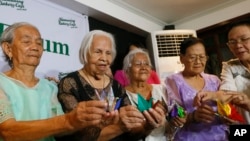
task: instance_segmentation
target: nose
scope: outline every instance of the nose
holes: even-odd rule
[[[100,59],[101,61],[105,62],[107,59],[107,54],[106,53],[102,53]]]

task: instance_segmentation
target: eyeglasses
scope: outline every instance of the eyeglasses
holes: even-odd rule
[[[247,38],[240,38],[237,40],[229,40],[227,43],[228,46],[231,47],[235,46],[239,43],[245,45],[247,44],[250,39],[250,37],[245,37]]]
[[[133,66],[138,67],[138,68],[143,66],[146,67],[151,67],[149,63],[150,62],[142,61],[136,61],[132,63]]]
[[[203,55],[189,55],[188,57],[187,55],[189,62],[194,62],[198,59],[202,62],[203,62],[207,61],[208,57],[209,56]]]

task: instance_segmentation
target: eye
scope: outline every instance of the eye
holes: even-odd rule
[[[190,60],[195,60],[196,58],[196,56],[190,56],[190,58],[189,56]]]
[[[22,44],[23,43],[27,45],[31,43],[31,41],[29,40],[22,40]]]
[[[228,43],[231,44],[236,44],[237,41],[235,40],[229,40]]]
[[[112,52],[108,51],[105,53],[108,55],[112,55]]]
[[[94,53],[98,53],[98,54],[102,52],[99,50],[95,50]]]

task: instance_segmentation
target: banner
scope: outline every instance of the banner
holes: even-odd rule
[[[80,69],[82,65],[79,60],[78,54],[81,43],[84,36],[89,30],[88,17],[75,12],[55,4],[46,0],[0,0],[0,34],[10,25],[16,22],[28,22],[36,26],[39,30],[43,39],[43,44],[44,52],[39,66],[36,71],[36,75],[41,78],[47,76],[59,78],[59,74],[67,73],[73,71]],[[9,67],[4,57],[3,53],[1,48],[0,55],[0,71],[3,72],[9,69]]]

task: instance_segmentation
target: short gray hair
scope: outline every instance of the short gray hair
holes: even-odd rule
[[[87,63],[88,62],[87,55],[90,51],[91,43],[92,45],[94,35],[101,35],[109,38],[111,42],[112,46],[112,62],[113,62],[116,56],[116,49],[115,42],[114,38],[112,34],[101,30],[93,30],[91,31],[85,35],[84,39],[82,41],[79,52],[79,58],[82,65],[83,63],[83,65]]]
[[[127,74],[130,67],[131,67],[131,63],[134,58],[136,54],[140,53],[145,54],[149,62],[149,65],[152,66],[152,65],[148,52],[144,49],[140,48],[136,48],[138,49],[131,50],[125,57],[123,61],[123,69],[126,74]]]
[[[31,24],[27,22],[18,22],[16,23],[15,23],[6,28],[3,32],[0,38],[0,42],[1,46],[4,42],[7,42],[11,44],[12,43],[15,36],[15,31],[19,28],[25,26],[29,26],[33,27],[39,31],[38,28]],[[5,56],[5,58],[9,65],[12,66],[12,62],[8,56],[5,52],[3,52]]]

